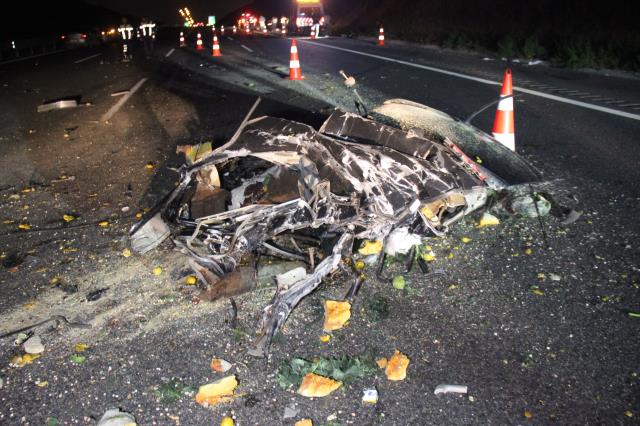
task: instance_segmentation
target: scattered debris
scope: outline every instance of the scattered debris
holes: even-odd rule
[[[409,365],[410,361],[408,357],[397,350],[396,350],[394,354],[388,361],[385,368],[385,372],[387,379],[393,381],[398,381],[406,379],[406,371]]]
[[[272,117],[250,118],[257,102],[230,140],[220,147],[200,155],[198,147],[183,151],[194,163],[181,167],[179,185],[130,230],[131,250],[142,254],[154,248],[171,235],[176,248],[187,256],[196,276],[215,296],[236,294],[256,288],[255,284],[239,285],[247,280],[225,280],[251,255],[265,254],[303,262],[312,268],[281,276],[271,303],[264,309],[256,339],[248,353],[255,356],[266,356],[271,340],[300,300],[311,292],[351,254],[353,245],[363,241],[358,254],[366,256],[388,253],[408,253],[425,237],[445,234],[451,225],[486,205],[489,194],[507,188],[507,182],[521,183],[539,180],[539,173],[523,159],[495,142],[490,136],[469,125],[423,105],[403,100],[391,100],[373,111],[375,120],[336,110],[317,131],[309,125]],[[548,212],[549,202],[538,194],[536,208]],[[418,263],[431,260],[436,256],[429,251],[421,253]],[[340,317],[349,319],[350,311],[340,305]],[[469,158],[483,158],[483,167]]]
[[[351,304],[347,301],[324,300],[324,320],[323,331],[332,331],[340,329],[347,323],[351,315]]]
[[[298,267],[282,274],[276,276],[276,281],[279,288],[288,288],[292,285],[306,278],[307,274],[305,269],[301,267]]]
[[[97,426],[136,426],[137,424],[135,418],[132,414],[122,411],[118,408],[111,408],[106,411],[99,421]]]
[[[449,393],[455,393],[466,394],[467,392],[467,386],[463,385],[441,384],[435,388],[434,393],[434,394]]]
[[[129,90],[119,90],[121,91],[116,91],[111,93],[111,96],[114,97],[128,94],[131,91]]]
[[[304,377],[297,391],[298,394],[307,397],[323,397],[328,395],[337,389],[342,386],[342,382],[338,381],[312,373],[307,373]]]
[[[26,365],[30,364],[41,356],[40,354],[24,354],[22,355],[18,355],[12,358],[10,361],[9,365],[12,367],[22,368]]]
[[[194,285],[197,283],[197,279],[196,276],[192,275],[190,275],[185,278],[185,284],[188,285]]]
[[[356,378],[361,378],[375,373],[377,369],[373,360],[361,357],[349,357],[345,356],[340,358],[317,358],[312,361],[308,361],[300,358],[295,358],[287,362],[280,366],[276,379],[279,386],[283,389],[287,389],[291,387],[298,387],[302,381],[303,377],[310,372],[339,381],[346,383]]]
[[[395,276],[392,281],[393,287],[399,290],[400,290],[404,289],[406,284],[405,279],[403,276]]]
[[[526,195],[517,197],[510,201],[510,208],[513,213],[530,218],[542,217],[548,215],[551,209],[551,203],[539,194],[534,194],[530,195]]]
[[[313,423],[311,419],[301,419],[294,424],[294,426],[313,426]]]
[[[174,378],[159,386],[155,393],[156,396],[161,404],[170,404],[174,403],[184,396],[192,396],[196,394],[196,389],[183,383],[179,380]]]
[[[216,372],[222,373],[226,372],[232,368],[232,364],[225,360],[221,358],[213,358],[210,365],[211,369]]]
[[[31,354],[39,354],[44,352],[45,348],[41,340],[40,336],[35,335],[26,340],[23,344],[23,348],[26,353]]]
[[[230,375],[214,382],[200,387],[195,397],[195,401],[199,404],[207,406],[230,401],[234,396],[234,392],[238,384],[237,380],[235,375]]]
[[[298,414],[300,410],[296,408],[294,403],[289,404],[291,405],[285,407],[283,415],[283,419],[286,420],[291,418],[295,418]]]
[[[155,266],[152,270],[153,275],[158,276],[162,274],[163,270],[164,269],[160,266]]]
[[[338,71],[345,80],[344,83],[347,87],[351,87],[355,85],[356,83],[356,81],[354,77],[353,76],[349,76],[342,70]]]
[[[69,356],[69,361],[70,361],[75,364],[82,364],[86,361],[86,357],[82,355],[77,354],[73,354]]]
[[[108,289],[109,288],[101,288],[93,291],[87,294],[86,299],[89,302],[91,302],[99,300],[102,296]]]
[[[45,112],[58,109],[74,108],[78,106],[79,104],[77,99],[65,99],[63,100],[58,100],[48,101],[37,107],[37,112]]]
[[[220,425],[221,426],[234,426],[235,423],[234,422],[233,418],[228,416],[226,416],[221,420]]]
[[[376,404],[378,400],[378,392],[376,388],[372,388],[370,389],[366,389],[363,391],[363,395],[362,400],[363,403]]]

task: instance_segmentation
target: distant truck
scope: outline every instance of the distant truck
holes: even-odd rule
[[[320,30],[320,34],[326,34],[329,22],[329,18],[325,15],[323,5],[321,0],[294,0],[294,15],[290,21],[291,25],[293,26],[292,31],[297,34],[306,35],[310,34],[313,25],[319,25]]]

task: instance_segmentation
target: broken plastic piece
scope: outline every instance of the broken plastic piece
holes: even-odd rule
[[[376,404],[378,400],[378,393],[377,389],[373,388],[371,389],[366,389],[363,391],[363,395],[362,400],[363,403]]]
[[[61,100],[49,102],[42,104],[37,107],[37,112],[45,112],[57,109],[73,108],[78,106],[78,102],[75,98],[70,100]]]
[[[467,392],[467,386],[463,385],[441,384],[435,388],[434,393],[434,394],[449,393],[455,393],[466,394]]]

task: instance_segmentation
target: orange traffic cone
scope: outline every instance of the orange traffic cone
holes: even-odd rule
[[[184,34],[183,32],[180,32],[179,42],[179,46],[181,47],[185,47],[186,46]]]
[[[494,122],[492,133],[495,139],[502,144],[513,151],[515,151],[514,111],[512,83],[512,74],[511,69],[507,69],[505,72],[499,101]]]
[[[217,35],[214,33],[213,39],[212,56],[216,57],[221,56],[220,46],[219,45]]]
[[[290,71],[289,80],[301,80],[305,78],[302,76],[297,46],[296,39],[293,38],[290,51]]]
[[[200,33],[197,33],[196,49],[198,50],[202,50],[204,49],[202,40],[201,35]]]
[[[315,39],[316,37],[315,31],[315,27],[313,25],[311,26],[310,37],[311,39]]]
[[[379,30],[378,43],[376,43],[380,46],[384,46],[385,42],[384,30],[381,26]]]
[[[222,25],[220,29],[221,31],[221,35],[224,35],[225,31],[225,27],[223,26]]]

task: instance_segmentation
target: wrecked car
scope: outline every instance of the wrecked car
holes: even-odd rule
[[[314,290],[329,273],[341,268],[350,273],[342,260],[351,256],[354,244],[360,240],[377,240],[385,243],[393,236],[412,241],[447,232],[450,225],[487,204],[489,192],[512,184],[539,180],[540,174],[523,159],[476,128],[431,108],[405,100],[389,100],[366,116],[335,110],[318,130],[306,124],[268,116],[245,120],[228,143],[201,156],[181,168],[179,184],[130,231],[131,246],[137,253],[145,253],[171,237],[177,249],[186,255],[191,266],[210,294],[229,296],[248,289],[230,288],[226,276],[235,272],[250,256],[269,255],[302,261],[308,265],[308,273],[278,284],[270,304],[264,308],[257,338],[250,353],[259,356],[266,356],[271,339],[301,299]],[[470,158],[483,158],[482,166]],[[358,287],[349,290],[352,296]]]

